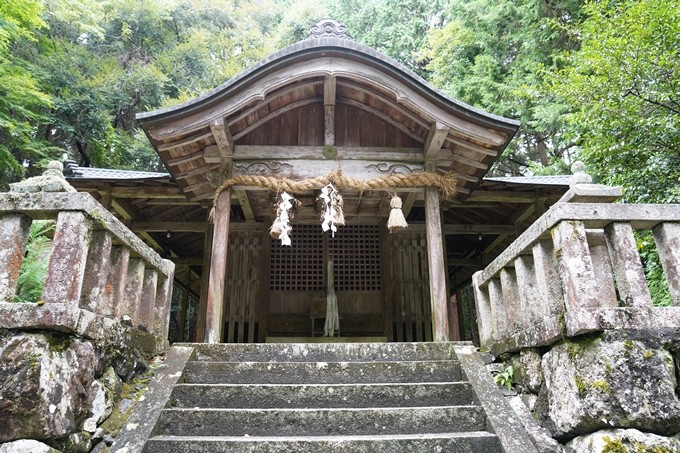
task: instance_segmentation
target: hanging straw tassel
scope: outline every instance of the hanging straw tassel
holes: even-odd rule
[[[395,194],[392,198],[390,202],[390,206],[391,210],[387,225],[390,232],[397,231],[408,227],[408,225],[401,209],[402,207],[402,200]]]

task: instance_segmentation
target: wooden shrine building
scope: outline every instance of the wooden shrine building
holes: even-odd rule
[[[332,260],[342,336],[380,336],[392,341],[441,341],[458,338],[463,309],[452,296],[567,190],[569,177],[482,178],[516,133],[520,123],[475,109],[447,96],[392,59],[351,39],[337,22],[327,19],[314,26],[308,38],[273,54],[217,88],[189,102],[136,116],[170,174],[153,174],[69,167],[69,182],[80,191],[88,191],[146,241],[178,264],[176,279],[200,300],[195,342],[261,342],[270,336],[311,336],[310,308],[327,294],[327,261]],[[237,176],[256,175],[302,180],[318,177],[340,168],[343,174],[365,180],[378,176],[429,173],[456,176],[456,194],[443,198],[436,187],[402,187],[371,190],[342,189],[346,222],[334,235],[321,232],[316,189],[295,195],[302,203],[292,223],[290,248],[269,236],[278,192],[256,185],[236,184],[218,193],[213,223],[207,221],[218,187]],[[393,194],[400,195],[409,228],[390,234],[386,226]]]

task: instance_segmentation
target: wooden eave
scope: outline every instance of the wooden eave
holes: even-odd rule
[[[518,122],[482,112],[447,96],[395,61],[368,47],[347,39],[326,38],[301,41],[266,58],[214,90],[184,104],[138,115],[137,119],[188,200],[210,200],[220,180],[238,174],[275,174],[297,179],[316,176],[341,166],[346,173],[361,177],[398,172],[421,171],[429,161],[430,169],[442,173],[452,171],[458,174],[459,193],[449,202],[462,204],[512,138],[519,126]],[[344,193],[349,212],[362,217],[386,216],[389,211],[384,192],[358,193]],[[271,195],[251,187],[236,187],[236,194],[242,209],[251,218],[271,215]],[[329,139],[328,118],[331,122],[332,143],[337,149],[337,159],[326,159],[321,151]],[[402,191],[411,205],[422,198],[422,194]],[[312,200],[313,193],[302,195]],[[310,207],[306,215],[314,214]]]

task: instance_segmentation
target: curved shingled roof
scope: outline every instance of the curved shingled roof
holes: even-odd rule
[[[185,103],[137,115],[137,119],[175,180],[189,199],[204,200],[212,197],[218,181],[229,175],[279,175],[294,179],[314,177],[337,168],[340,162],[345,173],[362,178],[395,173],[410,173],[423,170],[456,173],[458,177],[458,201],[464,200],[509,143],[519,127],[519,122],[484,112],[448,96],[399,63],[376,50],[352,40],[337,22],[327,19],[316,25],[308,38],[270,55],[218,87]],[[385,205],[375,194],[360,195],[358,203],[366,206]],[[249,192],[238,199],[245,203]]]

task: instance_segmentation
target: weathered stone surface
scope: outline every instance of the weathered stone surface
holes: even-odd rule
[[[3,215],[0,219],[0,250],[0,301],[11,301],[13,300],[27,242],[30,230],[31,223],[31,219],[24,215],[16,213],[10,213]]]
[[[61,452],[53,448],[38,441],[30,439],[23,439],[12,442],[5,443],[0,445],[0,453],[61,453]]]
[[[513,383],[519,384],[533,393],[539,393],[543,381],[543,377],[541,367],[541,356],[539,352],[536,348],[528,348],[520,351],[520,354],[513,355],[507,364],[512,365],[514,369]]]
[[[578,437],[567,443],[567,447],[571,448],[574,453],[674,453],[680,451],[680,441],[674,438],[670,438],[648,433],[644,433],[635,429],[613,429],[609,430],[603,430],[590,434]]]
[[[69,453],[87,453],[92,449],[91,434],[87,432],[79,432],[73,434],[49,440],[49,444],[59,450]]]
[[[560,453],[564,452],[564,447],[551,437],[551,433],[546,429],[541,427],[536,421],[522,400],[518,395],[507,399],[509,405],[513,410],[526,430],[533,444],[540,453]]]
[[[76,192],[76,189],[71,186],[66,180],[63,174],[63,164],[58,161],[52,161],[48,163],[47,169],[42,175],[34,177],[15,183],[10,184],[10,191],[14,193],[49,192]]]
[[[90,433],[94,433],[96,430],[98,425],[111,414],[113,407],[113,399],[107,396],[106,390],[103,384],[97,381],[94,381],[90,388],[88,399],[88,417],[83,424],[83,430]]]
[[[88,390],[94,378],[94,348],[89,342],[56,334],[43,334],[5,333],[0,340],[0,380],[3,384],[0,388],[0,442],[6,442],[22,438],[46,439],[50,437],[67,435],[77,430],[87,411]]]
[[[680,431],[680,402],[675,393],[676,382],[673,360],[670,353],[663,349],[649,349],[642,342],[630,340],[605,342],[599,337],[581,339],[577,342],[565,341],[556,345],[542,357],[542,369],[545,379],[545,387],[539,396],[539,405],[542,424],[552,432],[556,438],[566,440],[581,434],[608,428],[638,428],[664,435],[670,435]]]

